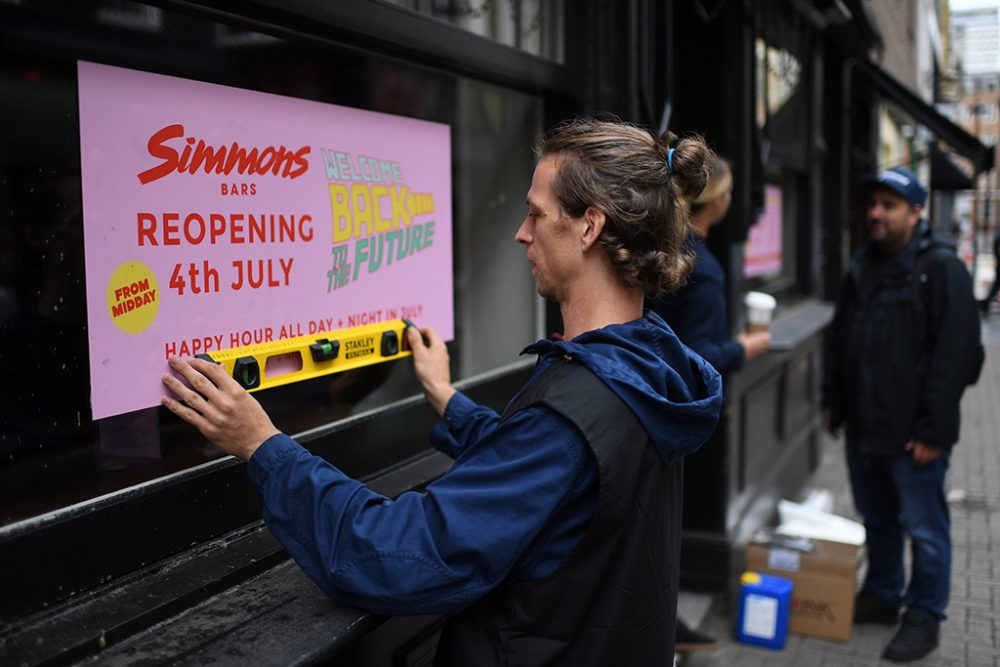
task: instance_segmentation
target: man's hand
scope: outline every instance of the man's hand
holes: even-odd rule
[[[415,373],[422,386],[428,401],[433,409],[441,416],[443,416],[448,403],[456,391],[450,384],[450,368],[448,352],[444,342],[433,328],[420,329],[410,325],[406,330],[410,347],[413,353]]]
[[[942,453],[941,449],[918,440],[912,440],[907,443],[905,450],[911,452],[915,464],[920,465],[926,465],[936,460]]]
[[[771,334],[768,332],[755,332],[751,333],[745,332],[741,332],[737,339],[744,349],[744,356],[747,361],[768,350],[771,342]]]
[[[187,362],[175,355],[168,360],[171,368],[181,375],[191,386],[187,386],[170,373],[164,374],[162,381],[178,400],[166,395],[160,399],[162,404],[179,417],[195,426],[204,436],[227,453],[248,460],[256,449],[271,436],[279,433],[259,403],[232,378],[228,375],[222,366],[200,359],[192,359]]]

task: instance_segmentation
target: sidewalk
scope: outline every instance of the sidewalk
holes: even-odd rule
[[[979,383],[967,390],[963,399],[961,440],[955,450],[946,482],[952,518],[953,563],[951,598],[947,620],[942,623],[940,647],[923,660],[908,664],[926,666],[1000,667],[1000,306],[994,305],[992,317],[984,323],[983,336],[988,355]],[[782,652],[756,648],[736,642],[733,636],[734,621],[733,610],[727,610],[721,600],[716,600],[699,629],[720,640],[722,646],[715,651],[685,656],[680,663],[683,667],[753,667],[776,666],[813,667],[846,667],[896,664],[880,659],[881,653],[897,629],[874,625],[855,626],[850,642],[843,643],[791,634]],[[803,488],[827,488],[835,494],[835,513],[855,519],[841,441],[824,438],[820,466]]]

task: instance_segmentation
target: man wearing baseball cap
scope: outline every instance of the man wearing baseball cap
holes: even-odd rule
[[[823,392],[824,424],[835,435],[846,425],[846,452],[854,500],[866,528],[869,564],[863,588],[856,598],[854,622],[893,625],[903,621],[882,657],[899,662],[918,660],[937,647],[939,630],[948,603],[951,562],[950,522],[944,495],[944,481],[951,451],[959,436],[959,403],[965,387],[974,381],[981,363],[978,316],[969,274],[950,241],[934,236],[922,215],[928,192],[914,173],[904,167],[893,167],[871,178],[867,216],[870,238],[853,259],[843,283],[827,343]],[[912,545],[912,570],[906,590],[903,551],[908,536]]]

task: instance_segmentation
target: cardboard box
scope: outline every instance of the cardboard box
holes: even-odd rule
[[[849,641],[852,627],[857,568],[860,562],[862,548],[856,545],[815,539],[792,538],[761,531],[748,545],[746,553],[746,570],[766,573],[791,578],[794,583],[789,631],[794,633],[844,641]]]

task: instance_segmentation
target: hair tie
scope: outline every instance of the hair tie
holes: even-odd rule
[[[668,149],[667,156],[667,165],[669,175],[674,175],[674,171],[673,164],[672,160],[675,149],[671,147]]]

